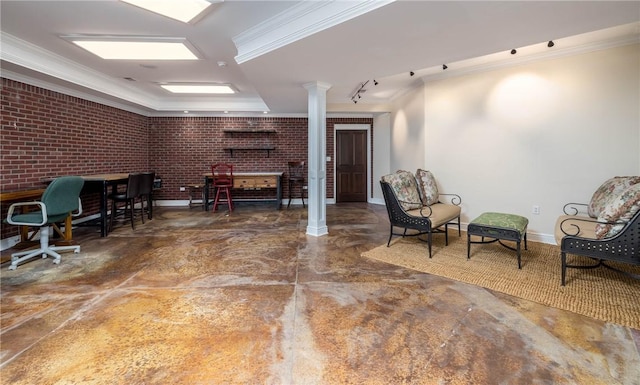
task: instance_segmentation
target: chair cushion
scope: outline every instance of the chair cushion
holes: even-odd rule
[[[423,204],[429,206],[438,202],[439,196],[437,185],[434,177],[431,172],[426,170],[418,169],[415,177],[417,182],[419,194]]]
[[[640,176],[616,176],[605,181],[594,193],[588,206],[588,215],[593,218],[598,218],[609,200],[620,195],[624,190],[633,185],[640,183]]]
[[[424,215],[426,216],[431,208],[431,214],[428,218],[431,220],[431,224],[432,228],[436,228],[441,226],[447,223],[460,216],[461,211],[461,207],[455,205],[440,203],[436,203],[423,210],[421,216],[421,209],[416,209],[407,211],[407,214],[411,216],[420,217]]]
[[[382,181],[389,183],[397,198],[401,206],[405,211],[419,208],[423,206],[423,205],[418,192],[417,182],[414,176],[410,171],[399,170],[394,174],[386,175],[382,177]]]
[[[595,219],[586,216],[562,215],[556,220],[555,232],[554,232],[556,243],[560,245],[563,238],[568,235],[561,231],[563,229],[571,235],[585,238],[596,239],[595,230],[597,224]]]
[[[596,237],[599,239],[611,237],[618,233],[631,218],[637,213],[640,208],[640,184],[633,184],[617,196],[610,198],[606,204],[598,217],[598,221],[605,222],[621,222],[621,224],[597,224],[595,231]]]

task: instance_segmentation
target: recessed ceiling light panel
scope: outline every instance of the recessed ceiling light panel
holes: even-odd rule
[[[159,14],[185,23],[189,23],[211,5],[211,2],[206,0],[121,0],[121,1],[147,10]]]
[[[104,59],[111,60],[197,60],[199,56],[196,56],[195,51],[184,38],[167,38],[124,36],[102,36],[80,35],[61,36],[64,39],[70,41],[80,47]]]
[[[172,93],[193,94],[233,94],[236,92],[231,85],[227,84],[162,84],[161,87]]]

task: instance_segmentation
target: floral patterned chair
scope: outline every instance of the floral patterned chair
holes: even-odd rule
[[[444,194],[439,192],[434,178],[431,172],[424,170],[418,169],[415,175],[408,171],[400,170],[395,173],[383,176],[380,182],[390,222],[390,236],[387,244],[389,248],[392,236],[415,236],[426,235],[426,239],[418,238],[428,243],[429,258],[432,256],[432,233],[445,233],[445,244],[448,245],[448,224],[457,224],[460,237],[460,227],[461,199],[459,195],[453,194]],[[393,232],[400,228],[402,232]]]
[[[614,270],[621,271],[609,265],[605,261],[615,261],[635,265],[640,265],[640,176],[625,176],[623,177],[614,177],[604,182],[594,193],[591,200],[588,204],[578,203],[568,203],[563,207],[564,214],[559,217],[556,223],[555,238],[561,249],[562,271],[560,284],[565,285],[567,268],[587,269],[603,266]],[[571,254],[591,258],[596,263],[588,264],[567,264],[567,254]],[[636,278],[640,276],[624,272]]]

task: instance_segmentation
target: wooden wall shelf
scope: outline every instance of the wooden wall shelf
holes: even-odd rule
[[[235,134],[271,134],[276,133],[276,130],[256,129],[224,129],[223,131],[224,133]]]
[[[234,151],[266,151],[267,153],[267,157],[269,157],[271,151],[275,150],[275,147],[271,146],[272,147],[230,147],[224,148],[225,151],[229,151],[232,158],[233,156]]]

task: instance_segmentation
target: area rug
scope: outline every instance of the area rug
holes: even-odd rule
[[[606,268],[586,269],[567,269],[567,286],[561,286],[561,264],[559,247],[542,243],[528,242],[528,250],[522,250],[522,270],[517,269],[516,252],[508,249],[497,243],[487,244],[471,244],[471,259],[467,259],[466,232],[459,238],[457,233],[449,235],[449,245],[445,247],[443,237],[436,235],[433,245],[432,258],[428,257],[427,244],[414,237],[395,238],[390,247],[385,244],[363,253],[362,256],[395,265],[468,283],[549,306],[570,311],[605,321],[640,329],[640,281]],[[617,268],[635,274],[640,274],[640,267],[623,264],[609,263]],[[591,260],[583,257],[569,256],[569,263],[589,264]]]

